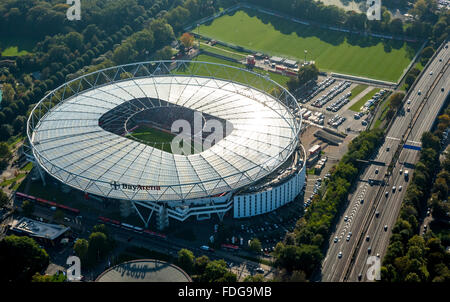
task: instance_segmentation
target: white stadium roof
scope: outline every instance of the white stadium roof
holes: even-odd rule
[[[256,89],[237,83],[207,77],[174,75],[148,76],[116,81],[92,87],[61,101],[41,117],[34,116],[29,119],[29,137],[35,159],[48,173],[65,183],[80,190],[106,197],[139,201],[170,201],[206,197],[236,189],[258,180],[273,171],[291,155],[297,145],[300,122],[280,100]],[[154,98],[209,114],[233,123],[233,132],[208,149],[197,154],[187,155],[172,154],[128,138],[107,131],[98,125],[101,115],[122,104],[140,98]]]

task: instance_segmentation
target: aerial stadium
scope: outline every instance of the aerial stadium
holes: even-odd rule
[[[97,71],[80,77],[64,84],[49,93],[33,108],[27,123],[27,133],[30,150],[28,157],[35,165],[44,184],[46,177],[51,177],[68,186],[90,195],[129,204],[147,226],[154,212],[158,229],[168,227],[169,218],[184,221],[191,217],[199,220],[208,219],[215,213],[221,220],[228,211],[236,218],[250,217],[270,212],[294,200],[305,185],[305,152],[299,138],[302,122],[297,101],[288,91],[265,75],[236,67],[213,63],[189,61],[154,61],[122,65]]]

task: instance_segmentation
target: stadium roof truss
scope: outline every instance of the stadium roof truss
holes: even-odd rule
[[[27,135],[34,158],[45,171],[65,184],[83,191],[105,197],[146,202],[174,201],[207,197],[237,189],[260,179],[277,169],[292,153],[298,145],[298,136],[301,126],[301,118],[296,117],[292,112],[299,108],[296,99],[286,90],[267,76],[247,70],[222,64],[192,61],[151,61],[117,66],[87,74],[66,83],[49,93],[33,108],[27,123]],[[233,123],[233,131],[212,147],[197,154],[187,155],[171,154],[136,141],[104,130],[99,125],[99,118],[106,112],[126,102],[138,99],[156,99],[210,114]],[[129,109],[131,113],[143,108],[130,103]]]

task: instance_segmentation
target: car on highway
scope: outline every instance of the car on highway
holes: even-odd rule
[[[338,254],[338,258],[342,258],[342,252],[339,252]]]
[[[430,75],[434,74],[433,73],[433,71],[430,71]]]
[[[257,273],[264,274],[264,272],[265,272],[263,268],[259,267],[255,270]]]
[[[361,199],[360,202],[362,205],[364,203],[364,199]]]
[[[395,193],[396,189],[396,186],[393,186],[392,188],[392,192]]]
[[[386,224],[384,227],[385,232],[386,230],[387,232],[388,227]]]
[[[410,107],[407,107],[407,112],[410,112]]]
[[[371,252],[371,247],[369,247],[368,250],[368,254],[372,253]]]
[[[385,193],[386,198],[387,197],[388,197],[389,192],[387,190]]]
[[[338,241],[338,237],[335,237],[334,239],[334,243],[337,243]]]
[[[361,272],[358,276],[358,280],[361,280],[362,279],[362,275]]]
[[[351,240],[350,239],[350,235],[347,235],[346,240],[347,241]]]
[[[345,222],[349,221],[348,220],[348,216],[345,216],[344,219]]]
[[[400,191],[402,191],[402,186],[400,185],[398,189]]]
[[[403,172],[403,169],[400,169],[399,172],[400,176]]]
[[[380,213],[378,212],[380,211],[376,211],[375,215],[378,219]]]
[[[445,90],[444,87],[441,87],[441,91],[443,92]]]
[[[410,104],[411,102],[411,100],[409,98],[407,101],[407,104]]]
[[[380,258],[380,254],[378,252],[376,255],[377,258]]]
[[[390,151],[390,147],[387,147],[386,150],[388,153]]]
[[[370,236],[368,234],[366,237],[366,241],[369,241],[370,240]]]
[[[421,95],[421,90],[418,90],[418,95]]]
[[[379,173],[379,169],[377,168],[376,167],[375,174],[378,174]]]

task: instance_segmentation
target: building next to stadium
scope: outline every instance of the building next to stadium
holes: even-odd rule
[[[228,211],[236,218],[250,217],[270,212],[294,200],[304,187],[306,173],[304,149],[299,140],[301,118],[297,101],[289,92],[266,76],[243,69],[214,63],[187,61],[157,61],[118,66],[94,72],[68,82],[46,95],[33,109],[27,122],[27,132],[30,149],[27,158],[36,163],[37,170],[45,186],[45,178],[50,176],[71,187],[93,196],[120,201],[138,214],[147,227],[154,212],[158,229],[168,227],[169,218],[183,221],[191,217],[201,220],[210,218],[212,214],[217,214],[221,220]],[[141,141],[129,135],[142,124],[177,136],[170,144],[158,141]]]

